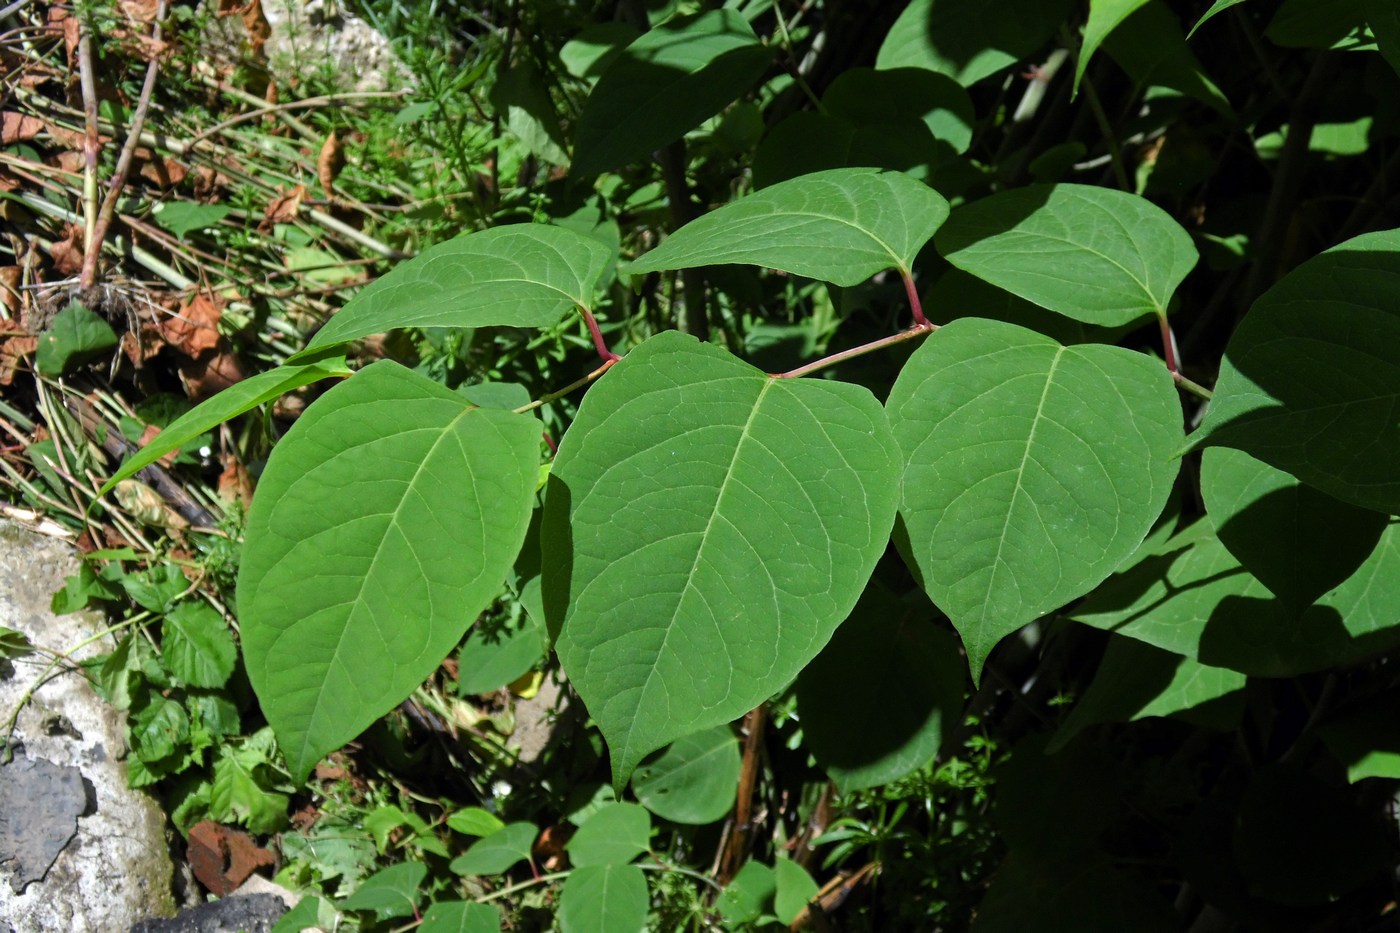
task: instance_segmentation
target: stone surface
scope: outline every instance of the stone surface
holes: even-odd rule
[[[269,893],[235,895],[182,911],[177,917],[170,919],[154,919],[141,922],[130,927],[130,933],[268,933],[287,910],[287,906],[279,896]]]
[[[84,786],[85,808],[75,830],[41,880],[24,885],[21,894],[13,893],[14,872],[0,870],[9,883],[0,884],[0,933],[109,933],[126,930],[140,918],[173,914],[172,871],[162,811],[147,794],[127,788],[125,769],[120,760],[124,752],[123,718],[98,698],[80,673],[62,667],[22,707],[16,725],[14,762],[44,760],[57,769],[77,768]],[[0,519],[0,626],[19,629],[36,645],[60,652],[69,651],[105,627],[103,620],[87,612],[55,617],[49,610],[51,597],[78,564],[69,545]],[[44,657],[31,655],[0,666],[0,720],[9,715],[46,665]],[[111,650],[111,639],[101,639],[72,653],[79,660]],[[69,815],[65,832],[73,832],[73,819]]]
[[[18,895],[31,883],[42,880],[77,831],[77,820],[88,808],[81,771],[74,767],[60,767],[44,759],[32,759],[20,754],[7,764],[0,764],[0,866],[11,871],[11,888]]]
[[[335,77],[334,84],[349,91],[392,91],[412,85],[411,72],[395,54],[387,38],[364,21],[345,10],[334,0],[262,0],[261,7],[270,33],[263,48],[268,70],[278,84],[285,85],[327,68]],[[214,22],[210,36],[219,58],[235,60],[248,52],[248,32],[240,16],[223,16]]]

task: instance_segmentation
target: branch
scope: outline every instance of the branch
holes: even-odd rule
[[[166,14],[166,0],[159,1],[152,29],[153,48],[137,106],[133,113],[130,125],[108,190],[89,235],[80,276],[80,288],[91,288],[95,283],[102,242],[109,228],[128,175],[154,89],[159,69],[159,44],[162,38],[162,22]],[[94,121],[90,125],[90,134],[95,134],[96,125]],[[96,161],[94,157],[92,167],[95,179]],[[92,116],[96,113],[94,100]]]
[[[870,353],[876,350],[931,333],[939,327],[926,321],[922,324],[917,324],[903,331],[826,357],[784,373],[774,374],[774,378],[797,378],[846,360]]]

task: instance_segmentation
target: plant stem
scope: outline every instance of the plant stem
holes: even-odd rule
[[[524,406],[514,409],[514,413],[523,414],[571,393],[577,389],[597,379],[622,358],[616,357],[613,359],[607,360],[599,367],[580,379],[557,391],[543,396]]]
[[[721,857],[718,881],[721,886],[727,885],[737,874],[748,854],[749,842],[753,832],[753,799],[759,768],[759,760],[767,718],[766,707],[761,705],[747,713],[744,720],[746,732],[741,772],[737,792],[736,805],[733,820],[733,831],[727,838],[724,852]]]
[[[152,29],[153,50],[136,108],[133,113],[125,141],[119,155],[115,171],[91,232],[80,275],[80,288],[91,288],[95,283],[101,245],[109,228],[128,175],[149,106],[159,69],[159,55],[157,51],[162,38],[162,23],[166,14],[166,0],[159,0]]]
[[[870,353],[876,350],[931,333],[940,328],[926,321],[922,324],[917,324],[903,331],[826,357],[784,373],[773,374],[773,378],[797,378],[846,360]]]
[[[578,307],[585,321],[596,350],[601,358],[606,363],[616,363],[621,357],[609,349],[593,314],[583,304]]]
[[[901,269],[901,275],[911,307],[915,325],[927,327],[932,326],[925,316],[921,304],[916,285],[909,270]]]
[[[372,91],[346,92],[324,95],[278,104],[264,104],[258,108],[244,113],[202,131],[187,141],[185,145],[193,145],[241,123],[274,113],[281,113],[293,110],[327,106],[344,100],[373,99],[379,98],[400,99],[409,93],[405,90],[398,91]]]
[[[91,254],[97,221],[98,207],[98,187],[97,174],[101,143],[98,131],[98,106],[92,58],[91,27],[87,16],[80,16],[79,21],[79,36],[78,49],[80,85],[85,117],[83,208],[85,222],[84,243],[84,256]]]
[[[1212,392],[1179,373],[1172,373],[1173,380],[1179,388],[1206,401],[1212,400],[1213,396]]]
[[[1104,136],[1105,142],[1109,150],[1113,171],[1120,188],[1131,193],[1133,189],[1124,161],[1122,151],[1111,124],[1093,85],[1086,74],[1082,82],[1082,87],[1094,118]]]

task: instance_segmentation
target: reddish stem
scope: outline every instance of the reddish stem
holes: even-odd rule
[[[622,358],[610,350],[607,346],[595,318],[585,306],[579,305],[578,307],[585,321],[595,346],[597,352],[604,362],[616,362]]]
[[[1174,378],[1180,374],[1180,369],[1177,357],[1175,338],[1165,313],[1159,310],[1157,314],[1164,350],[1164,357],[1167,368]]]
[[[774,374],[774,378],[797,378],[834,364],[872,352],[876,350],[931,333],[939,328],[925,320],[903,331],[826,357],[784,373]]]
[[[916,326],[931,326],[923,312],[915,283],[910,272],[906,270],[901,270],[901,275],[911,307],[914,321]]]

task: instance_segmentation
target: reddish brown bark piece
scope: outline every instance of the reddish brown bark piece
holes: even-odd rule
[[[253,837],[244,831],[206,820],[191,826],[188,838],[187,860],[194,875],[204,887],[217,896],[226,896],[244,883],[257,868],[275,866],[276,859],[272,852],[257,845]]]

